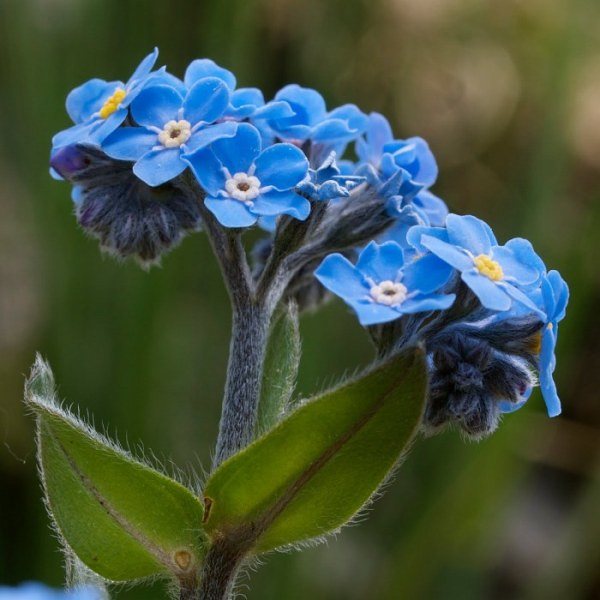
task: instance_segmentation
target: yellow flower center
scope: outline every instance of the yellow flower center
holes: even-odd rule
[[[474,258],[475,265],[479,272],[493,281],[499,281],[503,279],[504,275],[503,271],[499,263],[493,260],[489,255],[482,254]]]
[[[104,119],[108,118],[111,115],[117,110],[127,94],[125,90],[121,88],[117,88],[110,98],[108,98],[102,107],[99,112],[100,117]]]

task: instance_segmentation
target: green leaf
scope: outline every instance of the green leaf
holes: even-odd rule
[[[295,303],[291,303],[271,328],[265,361],[259,407],[258,422],[259,432],[263,433],[271,429],[280,420],[288,405],[295,386],[300,358],[301,346],[298,318],[298,310]]]
[[[168,572],[183,581],[194,577],[205,550],[206,540],[202,532],[203,506],[196,496],[182,485],[136,459],[62,408],[56,403],[52,373],[48,366],[38,357],[26,386],[26,401],[36,415],[37,424],[39,465],[48,507],[57,529],[69,549],[92,571],[111,581],[128,581]]]
[[[385,480],[413,439],[419,427],[424,407],[427,379],[422,350],[411,350],[372,370],[362,377],[308,401],[267,434],[222,464],[209,479],[205,491],[206,520],[205,529],[213,539],[229,538],[244,544],[249,552],[259,553],[333,532],[352,519]]]

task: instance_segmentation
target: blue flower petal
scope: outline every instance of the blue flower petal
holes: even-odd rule
[[[461,216],[453,214],[447,216],[446,223],[450,243],[468,250],[476,256],[482,254],[489,254],[492,246],[497,244],[493,241],[489,238],[489,226],[479,219],[470,215]]]
[[[245,204],[237,200],[226,198],[219,198],[209,197],[204,200],[206,206],[223,226],[232,228],[245,227],[255,224],[257,220],[257,216],[251,214]]]
[[[209,59],[197,59],[192,61],[186,70],[184,78],[185,85],[190,88],[200,80],[204,78],[217,78],[223,81],[232,92],[236,86],[236,79],[234,74],[230,71],[218,65],[213,61]]]
[[[157,71],[151,74],[145,82],[146,87],[157,85],[166,85],[174,88],[180,94],[183,99],[187,93],[187,88],[181,79],[168,72],[163,67]]]
[[[305,220],[310,213],[311,206],[309,201],[295,193],[290,191],[281,192],[275,191],[271,191],[257,197],[251,210],[255,214],[262,216],[271,216],[283,214],[289,215],[299,220]]]
[[[428,217],[431,226],[438,227],[443,227],[445,224],[446,218],[449,213],[447,206],[443,200],[430,192],[426,190],[421,190],[413,200],[414,204],[422,209]]]
[[[534,283],[539,279],[540,273],[536,268],[520,261],[509,247],[496,246],[491,249],[492,258],[499,263],[502,268],[505,278],[520,285],[526,285]]]
[[[359,134],[363,133],[367,128],[369,121],[368,117],[354,104],[345,104],[330,111],[327,116],[327,120],[332,119],[338,119],[346,121],[350,129]]]
[[[416,161],[418,166],[413,178],[426,186],[430,186],[434,184],[438,175],[438,167],[434,156],[425,140],[419,137],[413,137],[406,140],[408,144],[414,145],[415,149]]]
[[[331,142],[348,139],[358,135],[357,130],[350,128],[348,122],[340,119],[327,119],[314,127],[311,134],[311,139],[316,142]]]
[[[187,164],[180,159],[180,148],[168,148],[166,149],[152,150],[140,158],[135,164],[133,168],[134,174],[142,180],[149,186],[154,187],[165,183],[176,177],[185,170]]]
[[[194,132],[192,136],[184,146],[186,154],[190,154],[196,150],[203,148],[222,138],[230,138],[236,135],[239,125],[237,122],[228,121],[209,126],[203,127]]]
[[[230,100],[230,104],[225,113],[225,117],[241,120],[253,116],[260,107],[264,106],[264,98],[261,90],[254,88],[240,88],[232,93]]]
[[[552,270],[548,272],[546,279],[553,290],[554,302],[551,321],[558,322],[564,318],[567,304],[569,299],[569,289],[566,283],[557,270]]]
[[[553,379],[553,374],[555,367],[555,358],[554,354],[555,350],[556,342],[555,332],[553,326],[548,326],[544,331],[542,338],[542,347],[540,357],[540,371],[539,375],[540,381],[540,388],[547,407],[548,415],[552,417],[558,416],[561,412],[561,405],[556,386]]]
[[[323,286],[336,295],[347,301],[362,299],[368,298],[369,290],[365,283],[363,276],[349,260],[339,253],[335,253],[327,256],[315,271],[315,276]]]
[[[157,134],[141,127],[124,127],[118,129],[106,138],[102,146],[105,153],[112,158],[119,160],[123,160],[136,161],[157,144]]]
[[[189,91],[184,101],[184,118],[194,124],[201,122],[208,123],[212,123],[223,115],[229,104],[230,96],[230,91],[226,84],[219,78],[212,77],[199,80]]]
[[[323,120],[326,115],[326,107],[325,102],[320,93],[313,89],[309,88],[304,88],[296,84],[290,84],[281,89],[275,96],[275,100],[285,101],[289,103],[296,116],[297,122],[293,124],[305,124],[311,126]]]
[[[269,120],[268,122],[276,133],[276,137],[283,141],[287,140],[297,142],[302,142],[310,137],[312,132],[312,128],[304,124],[291,125],[284,127],[280,124],[288,119],[278,119],[276,120]]]
[[[359,139],[356,144],[356,151],[360,161],[370,163],[376,167],[379,167],[384,145],[393,140],[393,134],[389,123],[385,117],[378,113],[374,112],[369,115],[366,135],[366,139]]]
[[[149,75],[156,62],[159,53],[158,48],[155,47],[154,50],[143,59],[133,73],[128,82],[128,86],[132,83],[136,81],[144,78]]]
[[[261,182],[261,186],[272,186],[279,191],[284,191],[294,187],[305,178],[308,171],[308,160],[302,151],[295,146],[285,143],[273,145],[265,150],[256,158],[255,163],[256,169],[255,174]]]
[[[369,326],[389,322],[399,318],[403,315],[397,310],[388,306],[374,302],[364,301],[349,301],[350,306],[354,309],[358,317],[360,324],[364,326]]]
[[[253,126],[247,123],[242,123],[237,125],[237,129],[235,136],[219,139],[214,142],[211,147],[215,155],[220,161],[224,167],[228,169],[231,175],[239,172],[248,173],[252,164],[259,155],[261,150],[261,139],[258,130]]]
[[[138,124],[147,127],[157,127],[162,129],[167,122],[171,120],[179,120],[179,111],[183,104],[183,97],[173,88],[166,85],[153,85],[142,90],[131,104],[131,112],[134,119]]]
[[[189,164],[195,177],[206,192],[212,196],[218,196],[220,192],[224,190],[226,179],[221,162],[210,148],[202,148],[190,154],[183,155],[181,160]]]
[[[255,107],[262,107],[265,103],[263,94],[261,90],[257,88],[239,88],[232,93],[230,102],[232,106],[237,108],[248,105],[251,105]]]
[[[501,281],[497,283],[515,300],[527,308],[532,312],[537,315],[544,321],[546,318],[545,312],[538,307],[532,299],[518,288],[508,282]]]
[[[546,322],[552,322],[555,313],[556,301],[555,291],[548,278],[548,276],[542,278],[540,290],[542,297],[542,302],[535,302],[543,308],[547,316]],[[538,295],[531,299],[539,300]]]
[[[66,109],[68,114],[74,123],[80,123],[86,120],[101,108],[106,99],[111,96],[119,82],[107,82],[104,80],[95,78],[90,80],[78,87],[72,90],[68,95],[66,101]]]
[[[419,252],[423,254],[429,250],[421,244],[422,236],[425,235],[438,239],[444,242],[448,243],[448,234],[446,229],[441,227],[432,227],[417,225],[409,229],[406,235],[407,242]]]
[[[470,270],[474,265],[473,260],[461,249],[456,247],[451,244],[430,235],[421,235],[420,245],[429,250],[441,259],[460,271]]]
[[[534,250],[532,244],[528,240],[521,238],[513,238],[506,243],[505,247],[511,251],[517,260],[535,270],[540,274],[544,273],[546,270],[544,263]]]
[[[473,268],[462,272],[461,277],[465,283],[475,294],[479,299],[482,305],[486,308],[497,311],[504,311],[510,309],[512,302],[506,291],[499,285]]]
[[[402,282],[410,292],[417,291],[423,294],[427,294],[437,291],[447,283],[452,275],[453,271],[452,267],[433,254],[429,254],[417,258],[404,266]]]
[[[94,121],[94,126],[89,135],[88,143],[99,145],[113,132],[121,125],[126,118],[128,113],[126,108],[121,107],[105,119],[99,119]]]
[[[73,144],[81,143],[85,143],[89,141],[89,136],[97,126],[96,122],[87,122],[85,123],[77,124],[59,132],[53,136],[52,141],[53,150]]]
[[[386,280],[393,281],[399,281],[400,272],[404,263],[404,257],[402,249],[396,242],[390,241],[380,245],[375,242],[370,242],[361,252],[356,265],[357,270],[376,283]]]
[[[283,101],[272,101],[257,109],[253,115],[253,120],[272,119],[284,119],[292,117],[296,114],[288,103]]]
[[[430,295],[422,297],[408,298],[402,304],[398,306],[398,310],[405,314],[414,314],[422,312],[445,310],[451,306],[454,302],[456,297],[455,294],[438,294],[436,295]]]

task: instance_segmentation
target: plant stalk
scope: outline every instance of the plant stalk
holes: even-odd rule
[[[244,551],[225,540],[215,542],[207,554],[205,558],[201,579],[199,594],[196,598],[199,600],[227,600],[231,597],[237,576],[244,557]]]
[[[271,312],[256,303],[250,303],[245,306],[234,307],[228,369],[216,450],[212,468],[218,467],[222,462],[248,445],[254,437],[256,429],[258,408]]]

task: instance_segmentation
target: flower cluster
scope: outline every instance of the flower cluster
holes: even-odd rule
[[[268,288],[270,301],[295,300],[302,310],[320,303],[329,295],[337,295],[351,307],[368,330],[382,358],[413,344],[424,345],[430,370],[430,393],[424,424],[431,432],[452,423],[475,438],[494,430],[501,414],[522,407],[538,380],[551,417],[561,412],[553,377],[558,322],[564,317],[569,290],[557,271],[548,271],[527,240],[515,238],[500,246],[489,226],[475,217],[450,214],[444,202],[431,191],[439,170],[428,144],[421,138],[396,139],[386,118],[377,113],[367,114],[351,103],[330,110],[319,92],[293,84],[285,86],[268,102],[257,88],[238,88],[234,74],[207,59],[193,60],[181,80],[163,68],[155,70],[156,50],[142,61],[126,83],[93,79],[69,93],[66,111],[76,124],[54,136],[50,162],[53,176],[71,181],[78,223],[111,253],[152,265],[187,233],[204,227],[209,235],[237,236],[256,223],[268,232],[254,250],[256,289]]]

